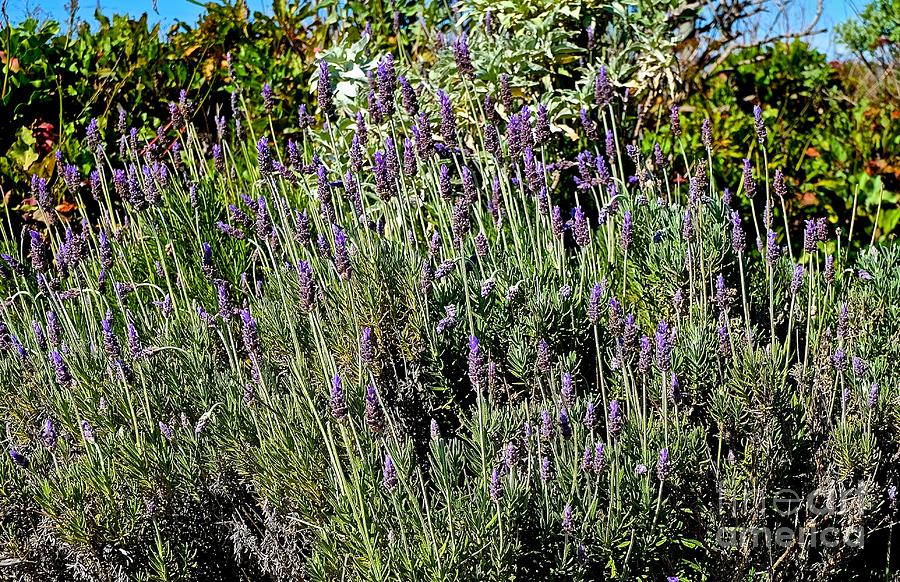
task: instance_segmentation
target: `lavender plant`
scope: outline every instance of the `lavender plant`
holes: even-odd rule
[[[850,257],[843,225],[811,224],[800,256],[783,252],[773,201],[781,169],[744,160],[741,184],[717,184],[709,173],[711,150],[685,151],[679,108],[671,108],[672,142],[645,152],[625,141],[617,126],[627,108],[609,70],[582,80],[592,94],[566,115],[544,106],[543,89],[484,78],[477,35],[459,36],[443,50],[459,69],[452,83],[440,84],[399,57],[381,55],[366,64],[371,78],[333,68],[326,55],[309,73],[319,108],[300,114],[301,127],[287,135],[255,135],[253,116],[271,109],[272,86],[254,107],[235,108],[214,136],[192,126],[187,96],[149,144],[129,133],[106,145],[92,122],[85,145],[97,160],[90,193],[63,174],[40,188],[68,188],[100,210],[77,225],[58,220],[44,233],[3,230],[2,403],[7,454],[0,467],[4,551],[24,579],[74,571],[83,578],[249,575],[274,579],[497,579],[718,578],[723,570],[800,577],[816,568],[838,576],[860,552],[858,543],[818,548],[722,542],[721,532],[805,524],[873,534],[891,527],[896,516],[898,355],[900,249],[890,242]],[[761,512],[756,503],[785,488],[836,496],[850,487],[863,493],[838,511],[819,513],[804,504],[797,517]],[[693,172],[678,181],[666,174],[666,157],[683,156]],[[731,189],[752,199],[755,214],[743,217],[731,208]],[[768,135],[760,117],[755,132],[763,149]]]

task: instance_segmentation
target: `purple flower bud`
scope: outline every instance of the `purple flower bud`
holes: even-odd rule
[[[388,159],[383,152],[377,151],[374,155],[374,169],[376,181],[376,189],[381,199],[385,201],[389,200],[395,195],[395,184],[388,165]]]
[[[242,337],[245,349],[252,359],[258,363],[262,356],[261,343],[258,328],[256,322],[248,310],[244,309],[240,311],[242,323]]]
[[[811,220],[805,220],[804,239],[804,250],[808,253],[814,253],[817,249],[817,225],[815,220]]]
[[[274,105],[271,85],[267,81],[263,86],[261,91],[261,95],[263,100],[265,110],[267,115],[271,115]]]
[[[489,250],[488,247],[488,242],[485,234],[482,232],[475,237],[474,242],[475,247],[477,256],[482,257],[487,256]]]
[[[29,230],[30,240],[30,251],[29,256],[31,260],[32,267],[39,272],[46,272],[50,267],[51,257],[49,248],[41,235],[37,232],[33,230]]]
[[[674,333],[666,321],[661,321],[657,327],[655,338],[657,361],[657,366],[664,372],[668,372],[671,368],[671,353],[673,349],[673,343]]]
[[[605,466],[605,444],[602,442],[597,442],[595,446],[592,464],[592,468],[595,473],[601,473]]]
[[[403,162],[403,166],[404,174],[413,178],[417,173],[417,161],[412,140],[407,137],[404,141]]]
[[[775,193],[780,199],[784,199],[787,194],[787,189],[785,183],[783,174],[781,168],[776,169],[773,180],[773,188]]]
[[[710,149],[712,145],[712,139],[711,122],[709,118],[705,118],[702,124],[701,131],[701,136],[702,142],[705,148]]]
[[[460,170],[462,180],[464,196],[468,204],[473,204],[477,201],[478,195],[473,176],[468,167],[463,166]]]
[[[766,254],[766,260],[770,266],[776,263],[780,255],[780,249],[776,240],[776,233],[770,229],[767,233]]]
[[[857,356],[853,356],[851,359],[851,364],[854,375],[858,378],[862,378],[865,374],[868,367],[866,362],[861,358]]]

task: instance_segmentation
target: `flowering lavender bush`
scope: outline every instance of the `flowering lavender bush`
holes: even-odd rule
[[[97,219],[55,224],[47,233],[3,231],[2,400],[7,460],[0,464],[3,551],[21,579],[76,578],[319,579],[505,579],[710,578],[761,571],[796,578],[813,571],[838,577],[853,567],[861,545],[755,544],[749,536],[723,540],[722,532],[803,525],[867,533],[867,551],[883,560],[896,507],[897,389],[900,248],[888,243],[849,257],[844,227],[811,220],[800,255],[784,239],[774,168],[745,161],[740,184],[718,184],[708,173],[715,150],[685,151],[678,107],[671,110],[672,147],[642,151],[617,132],[623,93],[603,69],[594,91],[568,119],[544,108],[539,86],[512,94],[507,80],[487,82],[474,40],[461,35],[444,49],[460,74],[443,87],[388,54],[358,65],[370,75],[356,80],[321,59],[309,72],[319,109],[300,114],[301,127],[285,135],[241,133],[254,126],[238,100],[214,136],[193,127],[190,95],[171,105],[172,119],[148,144],[102,120],[88,129],[95,169],[89,177],[63,175],[39,188],[66,188],[98,210]],[[850,486],[866,493],[825,513],[805,505],[792,515],[759,511],[758,502],[785,488],[833,499]],[[666,173],[669,158],[678,155],[691,166],[690,179],[676,182]],[[752,216],[736,213],[738,196],[750,196]],[[564,127],[582,128],[564,148]],[[581,153],[571,160],[561,154],[576,143]]]

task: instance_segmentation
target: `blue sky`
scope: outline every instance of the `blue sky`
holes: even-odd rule
[[[164,28],[177,20],[193,23],[203,8],[186,0],[158,0],[155,12],[151,0],[83,0],[78,14],[82,19],[91,21],[94,10],[98,5],[104,13],[128,13],[135,17],[146,11],[151,20],[162,22]],[[830,32],[834,25],[851,19],[863,9],[867,0],[824,0],[824,9],[820,27],[829,29],[828,33],[820,35],[813,39],[813,44],[831,55],[838,55],[841,49],[833,44]],[[67,19],[66,0],[8,0],[8,11],[11,19],[15,22],[32,15],[63,20]],[[794,0],[791,14],[787,20],[793,25],[802,20],[805,14],[811,16],[815,12],[816,0]],[[252,11],[267,11],[270,5],[270,0],[248,0]],[[773,7],[784,0],[770,0]],[[784,26],[784,18],[775,26]]]

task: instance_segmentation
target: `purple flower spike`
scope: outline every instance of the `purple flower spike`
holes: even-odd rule
[[[439,89],[437,95],[439,101],[441,118],[440,131],[446,145],[450,147],[454,146],[457,142],[456,125],[456,119],[450,99],[448,95]]]
[[[602,110],[612,102],[613,92],[612,87],[609,80],[605,66],[601,66],[600,70],[596,78],[594,89],[595,104]]]
[[[713,139],[712,134],[711,126],[711,122],[709,118],[705,118],[702,124],[701,131],[702,144],[708,149],[711,149]]]
[[[261,348],[261,343],[258,328],[255,320],[248,310],[244,309],[240,311],[242,323],[242,337],[245,349],[252,359],[257,363],[260,361],[262,355]]]
[[[795,265],[793,271],[790,287],[790,291],[792,295],[796,295],[799,291],[802,285],[805,270],[803,265]]]
[[[567,408],[572,408],[575,404],[575,388],[572,383],[572,374],[567,372],[563,374],[562,389],[562,394],[563,404],[565,404]]]
[[[267,136],[262,136],[257,143],[257,160],[260,173],[264,176],[266,176],[274,174],[275,170],[273,159],[269,147],[269,140]]]
[[[679,107],[676,105],[671,106],[670,120],[670,124],[672,133],[675,137],[679,137],[682,133],[680,123]]]
[[[367,365],[371,365],[374,361],[374,350],[371,327],[364,327],[360,339],[360,357],[362,362]]]
[[[473,334],[469,341],[469,348],[468,363],[470,380],[474,388],[479,391],[484,388],[486,380],[486,374],[485,361],[480,348],[479,340]]]
[[[9,452],[10,457],[14,464],[22,468],[28,468],[29,462],[27,458],[21,453],[15,449],[10,449]]]
[[[547,108],[543,104],[539,104],[537,111],[537,119],[535,124],[534,135],[536,143],[540,145],[545,144],[550,138],[550,122]]]
[[[580,111],[580,117],[583,129],[584,129],[585,135],[588,141],[599,141],[599,132],[597,124],[590,116],[586,108],[582,107]]]
[[[386,454],[384,458],[383,469],[383,486],[391,493],[396,489],[398,482],[398,475],[394,463],[390,454]]]
[[[271,115],[274,105],[273,95],[271,86],[267,81],[263,86],[261,91],[261,95],[263,100],[265,110],[267,115]]]
[[[621,409],[618,400],[613,399],[610,403],[609,407],[608,426],[609,433],[612,438],[617,438],[624,426],[624,421]]]
[[[475,73],[471,58],[466,34],[464,33],[455,39],[454,48],[454,55],[459,73],[464,77],[470,79],[474,79]]]
[[[668,448],[664,448],[660,451],[657,469],[657,475],[660,481],[665,481],[668,476],[670,469],[670,465],[669,452]]]
[[[545,339],[542,338],[538,343],[537,362],[537,367],[540,372],[544,374],[549,374],[551,370],[552,356],[549,346]]]
[[[347,417],[347,406],[345,396],[342,387],[342,381],[339,375],[335,375],[332,380],[332,386],[330,398],[330,405],[332,414],[336,420],[340,422],[345,420]]]
[[[753,168],[750,160],[746,158],[743,159],[742,182],[745,195],[749,198],[753,198],[756,193],[756,183],[753,174]]]
[[[73,386],[74,382],[71,372],[58,351],[52,351],[50,354],[50,358],[58,384],[64,388],[70,388]]]
[[[593,403],[588,402],[586,406],[586,410],[583,422],[587,429],[592,430],[595,428],[597,420],[596,417],[596,411]]]
[[[334,261],[336,269],[341,278],[345,280],[349,280],[352,274],[352,269],[348,247],[347,237],[343,229],[335,224],[332,225],[335,242],[335,254]]]
[[[319,108],[322,113],[324,118],[328,118],[334,115],[333,91],[331,84],[329,68],[327,62],[323,60],[319,62],[319,73],[317,83],[317,99]]]
[[[876,383],[872,383],[871,387],[868,395],[867,402],[869,408],[875,408],[878,402],[879,394],[879,385]]]
[[[762,110],[759,104],[755,105],[753,110],[754,116],[755,126],[757,137],[759,144],[764,145],[767,138],[767,130],[764,122],[762,118]]]
[[[45,447],[49,449],[55,448],[58,439],[58,435],[53,421],[49,418],[46,418],[42,424],[41,437]]]
[[[732,246],[735,254],[742,255],[746,250],[746,240],[739,214],[736,211],[731,213],[732,231]]]
[[[554,471],[553,466],[551,460],[549,456],[544,456],[542,459],[540,469],[540,477],[543,482],[547,482],[553,479],[554,475]]]
[[[489,490],[490,497],[493,502],[497,503],[501,499],[503,491],[499,473],[498,469],[494,468],[492,472],[490,485]]]
[[[595,447],[594,452],[592,467],[595,473],[601,473],[605,466],[605,443],[601,442],[598,442]]]
[[[632,218],[632,214],[631,211],[625,211],[623,215],[623,220],[620,240],[623,251],[628,251],[633,242],[634,234]]]
[[[368,385],[365,401],[365,421],[370,430],[375,434],[380,434],[384,428],[384,412],[382,408],[376,388],[372,385]]]
[[[45,272],[50,268],[51,260],[50,251],[42,236],[34,230],[29,230],[30,240],[30,250],[29,254],[33,269],[39,272]]]
[[[572,429],[569,417],[567,410],[564,407],[559,414],[559,419],[560,433],[564,439],[569,439],[572,435]]]
[[[567,534],[573,533],[574,529],[572,510],[571,506],[567,503],[564,508],[563,514],[562,527],[563,531]]]
[[[657,327],[655,338],[656,344],[657,365],[661,371],[668,372],[671,368],[671,355],[673,347],[674,332],[666,321],[661,321]]]
[[[298,279],[300,287],[300,296],[301,304],[306,311],[310,312],[314,309],[317,292],[317,288],[312,269],[309,263],[305,261],[300,261],[297,268],[298,272]]]
[[[395,110],[394,101],[396,90],[397,79],[395,69],[393,55],[389,53],[381,59],[378,65],[376,77],[379,101],[385,116],[389,117],[393,115]]]
[[[589,227],[583,211],[580,207],[576,207],[574,211],[574,216],[572,228],[576,242],[580,247],[584,247],[588,245],[590,241]]]
[[[401,91],[402,104],[408,115],[412,117],[417,115],[419,111],[418,97],[415,90],[404,76],[400,76],[398,79]]]

